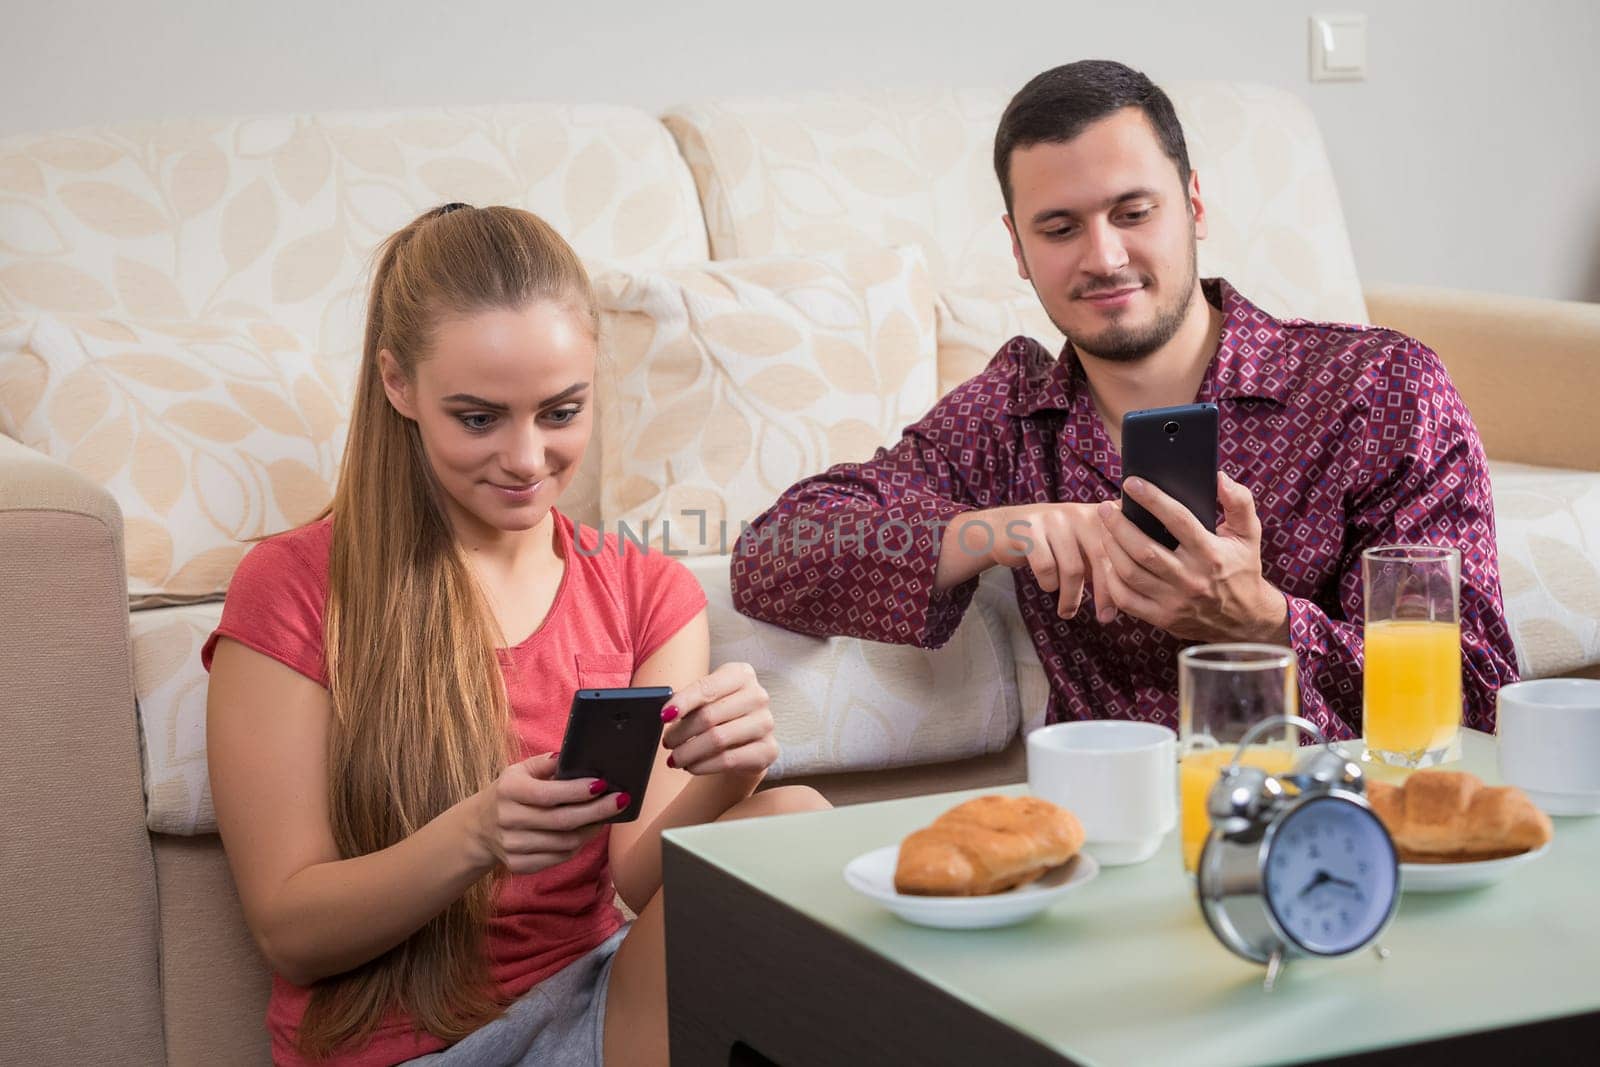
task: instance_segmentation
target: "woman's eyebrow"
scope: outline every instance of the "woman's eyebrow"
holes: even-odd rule
[[[442,398],[446,402],[460,402],[500,412],[508,411],[510,406],[467,393],[456,393]],[[542,401],[539,406],[544,407],[558,403],[588,389],[590,382],[579,382]]]
[[[588,388],[590,383],[586,382],[576,382],[565,389],[541,402],[540,407],[549,406],[570,398]]]
[[[442,398],[446,402],[461,402],[498,411],[509,411],[509,406],[466,393],[457,393]]]

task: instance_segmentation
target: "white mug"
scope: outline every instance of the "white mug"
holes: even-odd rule
[[[1580,815],[1600,813],[1600,680],[1551,678],[1514,683],[1499,689],[1497,719],[1499,768],[1502,780],[1523,790],[1536,805],[1551,815]]]
[[[1027,736],[1028,783],[1032,793],[1073,812],[1085,830],[1085,848],[1102,866],[1142,863],[1158,850],[1164,836],[1176,826],[1176,734],[1169,728],[1154,724],[1114,720],[1095,720],[1052,724],[1035,730]]]

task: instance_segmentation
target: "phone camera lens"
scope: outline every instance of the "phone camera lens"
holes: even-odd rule
[[[1169,435],[1173,435],[1177,434],[1180,428],[1179,423],[1174,420],[1169,420],[1163,425],[1164,432]]]

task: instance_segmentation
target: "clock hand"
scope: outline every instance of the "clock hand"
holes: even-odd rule
[[[1331,875],[1325,870],[1319,869],[1310,882],[1299,892],[1298,897],[1303,897],[1324,883],[1331,879]]]

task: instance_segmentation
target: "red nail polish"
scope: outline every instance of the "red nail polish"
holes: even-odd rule
[[[603,793],[607,790],[607,783],[602,779],[597,779],[588,787],[591,795],[597,796]]]
[[[627,808],[631,802],[631,796],[625,792],[617,794],[616,801],[616,806],[619,811]]]
[[[661,721],[664,723],[669,723],[675,720],[679,715],[679,710],[674,706],[669,705],[662,710],[661,715]]]
[[[674,755],[669,754],[666,762],[668,767],[675,768],[677,767]]]

